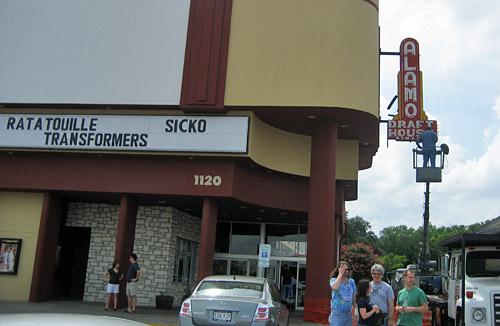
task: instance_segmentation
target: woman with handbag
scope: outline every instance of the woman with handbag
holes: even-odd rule
[[[377,325],[375,319],[375,314],[380,314],[380,310],[378,306],[370,303],[369,297],[371,290],[370,280],[363,279],[358,282],[358,284],[355,296],[355,300],[359,314],[358,326],[364,326],[366,325],[373,326]]]

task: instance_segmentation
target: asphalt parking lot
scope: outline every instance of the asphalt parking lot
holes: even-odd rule
[[[159,309],[151,307],[137,307],[135,314],[128,313],[121,309],[114,311],[112,310],[104,311],[104,303],[98,303],[78,301],[55,300],[39,303],[35,303],[0,300],[0,314],[15,313],[37,313],[41,312],[60,313],[70,313],[96,315],[110,316],[132,320],[155,326],[173,326],[178,324],[178,314],[179,308],[175,307],[171,309]],[[300,325],[305,326],[320,325],[314,323],[302,321],[303,315],[303,311],[295,311],[290,313],[290,326],[296,326]]]

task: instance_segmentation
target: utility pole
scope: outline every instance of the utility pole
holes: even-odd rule
[[[449,152],[449,148],[446,144],[442,144],[436,151],[436,157],[439,157],[439,161],[436,162],[436,167],[429,167],[425,166],[425,162],[419,167],[419,157],[423,155],[423,151],[419,149],[413,149],[413,166],[416,171],[416,182],[425,182],[426,185],[425,190],[425,198],[423,220],[424,218],[423,227],[423,233],[422,250],[419,261],[419,266],[423,274],[423,275],[428,274],[429,270],[428,263],[430,257],[429,240],[430,201],[430,182],[442,182],[442,171],[444,168],[444,158]]]
[[[426,182],[425,201],[424,212],[423,216],[424,220],[423,227],[423,243],[421,257],[421,269],[424,274],[428,274],[428,270],[429,252],[429,236],[428,232],[430,215],[429,210],[429,204],[430,192],[429,190],[430,186],[430,182]]]

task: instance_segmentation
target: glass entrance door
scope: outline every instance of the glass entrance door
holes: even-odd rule
[[[257,259],[238,259],[215,259],[214,264],[213,275],[236,275],[253,276],[257,276]]]
[[[285,264],[290,271],[291,271],[293,276],[291,292],[285,294],[282,290],[282,294],[285,299],[289,298],[289,302],[293,302],[294,308],[300,310],[304,308],[305,292],[305,287],[306,265],[305,261],[288,261],[282,260],[280,261],[271,261],[266,277],[270,279],[275,281],[278,285],[280,289],[282,289],[281,282],[281,275],[283,271]],[[277,272],[272,273],[271,270],[275,271]]]
[[[305,296],[306,282],[306,263],[304,262],[298,262],[297,277],[296,298],[296,308],[303,309],[304,307]]]

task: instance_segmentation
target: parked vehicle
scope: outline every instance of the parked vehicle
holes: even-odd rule
[[[390,280],[390,284],[395,294],[396,294],[402,289],[406,286],[405,285],[403,277],[403,272],[406,270],[410,270],[414,272],[415,274],[415,284],[420,284],[420,273],[419,266],[414,264],[410,264],[405,268],[401,268],[392,273],[393,275]]]
[[[425,293],[432,294],[438,294],[442,293],[442,276],[436,275],[420,275],[420,279],[419,286]]]
[[[190,297],[183,301],[179,314],[179,326],[203,325],[274,326],[288,326],[289,318],[289,312],[278,288],[274,282],[264,278],[241,276],[218,275],[206,277],[199,283]]]
[[[453,325],[496,326],[500,325],[500,239],[499,235],[483,234],[460,234],[440,242],[440,246],[448,247],[449,253],[442,257],[441,272],[443,279],[443,295],[429,295],[428,298],[432,312],[433,325]]]
[[[404,268],[398,269],[390,274],[390,284],[394,292],[397,293],[404,287],[403,271],[408,270],[412,270],[415,274],[415,284],[420,288],[427,294],[440,294],[442,291],[442,276],[432,272],[432,274],[424,275],[421,272],[418,265],[412,264]]]
[[[140,322],[107,316],[99,316],[82,314],[62,313],[18,313],[14,314],[3,314],[0,318],[0,325],[5,326],[34,326],[39,325],[44,326],[48,325],[57,326],[64,326],[68,325],[77,326],[99,325],[106,326],[148,326],[148,325]]]

